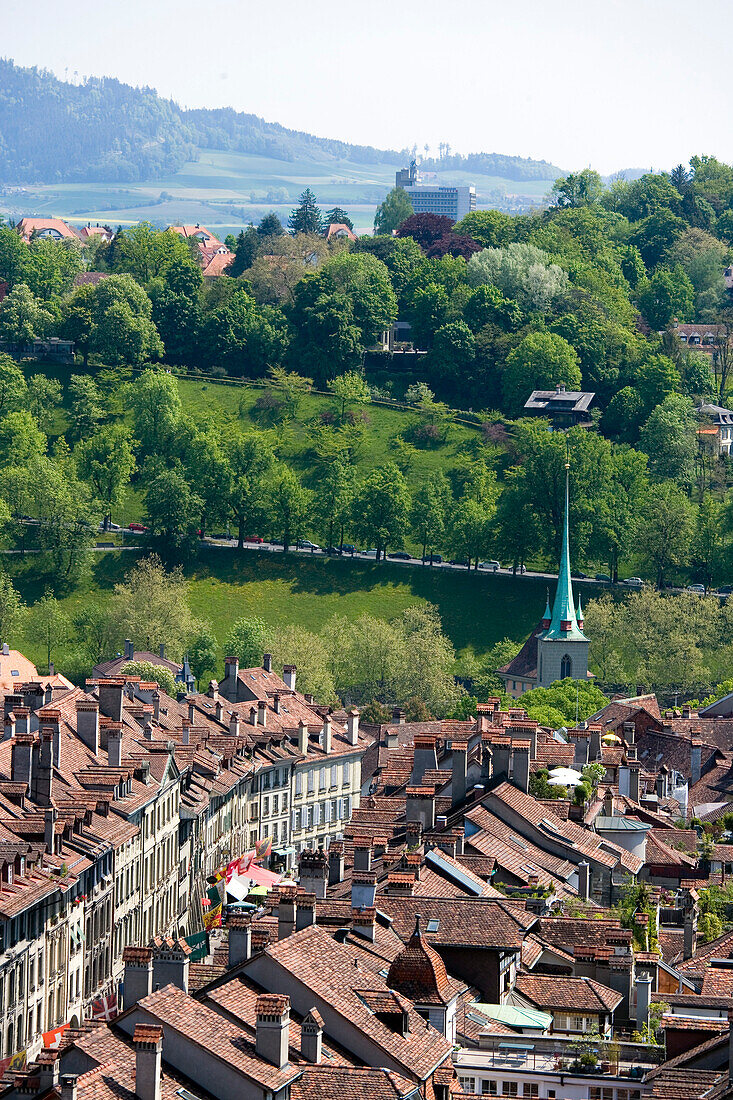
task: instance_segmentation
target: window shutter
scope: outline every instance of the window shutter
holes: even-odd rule
[[[298,771],[297,770],[295,780],[295,789],[296,795],[302,794],[302,778],[303,780],[302,772]]]
[[[291,828],[295,829],[296,827],[296,816],[297,812],[294,808],[291,813]]]

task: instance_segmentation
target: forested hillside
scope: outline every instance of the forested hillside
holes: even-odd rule
[[[186,110],[149,88],[135,88],[110,78],[89,78],[79,85],[61,81],[48,71],[15,66],[11,59],[0,59],[0,183],[84,181],[128,182],[165,177],[196,157],[198,148],[266,156],[288,162],[301,160],[323,162],[355,161],[364,164],[396,164],[404,160],[408,151],[385,150],[316,137],[229,108]],[[551,179],[560,173],[547,163],[489,154],[438,161],[441,169],[474,170],[518,180]]]

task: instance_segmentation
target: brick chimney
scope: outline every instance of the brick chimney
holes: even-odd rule
[[[100,704],[90,700],[76,700],[76,726],[78,735],[96,756],[99,750],[99,722]],[[120,712],[121,710],[121,688],[120,690]],[[121,721],[121,718],[115,720]]]
[[[47,807],[52,804],[53,776],[53,729],[45,727],[40,730],[40,747],[38,763],[35,773],[33,786],[34,790],[34,796],[41,806]]]
[[[352,926],[355,933],[368,941],[373,943],[375,939],[376,909],[373,907],[367,908],[364,907],[352,910]]]
[[[148,947],[126,946],[123,951],[124,975],[124,1010],[128,1009],[147,996],[152,992],[153,978],[152,948]]]
[[[437,760],[435,738],[431,736],[416,736],[414,740],[414,749],[413,766],[410,781],[411,786],[419,786],[426,771],[437,769]]]
[[[314,894],[317,900],[322,900],[326,897],[328,877],[328,857],[321,847],[318,851],[310,850],[305,850],[300,854],[299,869],[299,882],[302,888],[306,892]]]
[[[351,708],[348,713],[347,718],[347,735],[348,743],[352,746],[358,745],[359,725],[359,711],[355,708]]]
[[[256,1051],[259,1056],[279,1069],[283,1069],[288,1064],[289,1042],[290,996],[275,994],[263,994],[257,997],[256,1006]]]
[[[320,1064],[322,1059],[322,1048],[323,1020],[314,1006],[302,1020],[301,1029],[301,1053],[304,1059],[313,1064]]]
[[[265,672],[270,673],[272,672],[272,653],[264,653],[263,658],[263,668]]]
[[[258,700],[258,714],[257,719],[258,725],[264,728],[267,724],[267,700]]]
[[[283,669],[283,677],[286,687],[289,691],[295,691],[297,668],[295,665],[286,665]]]
[[[301,755],[307,755],[308,749],[308,726],[306,722],[301,719],[298,729],[298,747]]]
[[[118,722],[122,721],[124,678],[119,677],[115,678],[99,679],[98,685],[99,711],[113,721]]]
[[[329,872],[328,885],[334,885],[343,881],[345,870],[345,863],[344,846],[343,841],[332,841],[328,850]]]
[[[392,713],[392,717],[393,723],[400,725],[405,725],[405,711],[398,707],[394,707]]]
[[[278,939],[281,940],[286,938],[294,932],[296,927],[297,899],[297,887],[294,883],[280,887],[278,905]]]
[[[60,1084],[61,1100],[77,1100],[78,1094],[77,1081],[79,1076],[75,1074],[68,1073],[60,1075]]]
[[[52,806],[45,809],[44,818],[44,841],[45,849],[48,854],[54,854],[56,851],[56,843],[55,826],[57,819],[57,810]]]
[[[332,750],[332,724],[330,715],[324,716],[321,737],[321,742],[323,750],[325,754],[330,754]]]
[[[229,729],[230,736],[236,737],[239,736],[240,730],[240,715],[236,712],[232,712],[230,716]]]
[[[155,947],[153,953],[153,985],[162,988],[171,983],[188,994],[189,978],[189,963],[190,947],[182,940],[177,940],[170,944],[164,939],[160,945]]]
[[[252,951],[252,936],[251,919],[242,915],[229,916],[226,924],[228,931],[228,969],[233,968],[245,962],[250,958]]]
[[[451,764],[452,774],[451,790],[452,794],[452,807],[455,807],[465,801],[467,790],[467,768],[468,742],[454,742],[452,744]]]
[[[11,782],[16,783],[24,783],[30,786],[32,778],[33,747],[35,738],[32,733],[16,733],[11,748]]]
[[[161,1100],[161,1079],[163,1036],[163,1029],[160,1025],[136,1024],[133,1036],[136,1060],[135,1077],[135,1095],[138,1100]]]
[[[311,927],[316,924],[316,898],[314,894],[300,892],[297,896],[296,923],[295,931],[300,931],[304,928]]]
[[[372,844],[368,836],[354,839],[354,858],[353,867],[355,871],[372,871]]]

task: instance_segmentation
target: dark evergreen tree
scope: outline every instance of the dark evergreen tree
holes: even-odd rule
[[[251,223],[246,230],[240,231],[236,241],[235,257],[227,271],[230,276],[237,277],[250,268],[259,252],[261,243],[257,231]]]
[[[342,224],[347,225],[349,229],[353,232],[353,223],[346,211],[343,208],[336,206],[326,213],[324,220],[324,225],[328,226],[332,224]]]
[[[262,218],[257,228],[257,232],[260,237],[281,236],[284,232],[284,228],[280,219],[277,214],[271,212]]]
[[[295,233],[320,233],[322,228],[322,217],[314,194],[309,187],[299,197],[299,205],[291,213],[288,223],[290,229]]]

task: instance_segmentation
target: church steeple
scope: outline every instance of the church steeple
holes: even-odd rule
[[[556,592],[550,624],[545,629],[545,638],[550,639],[562,639],[582,641],[586,640],[581,628],[582,616],[579,618],[575,608],[572,585],[569,548],[569,462],[565,462],[566,475],[562,547]]]

